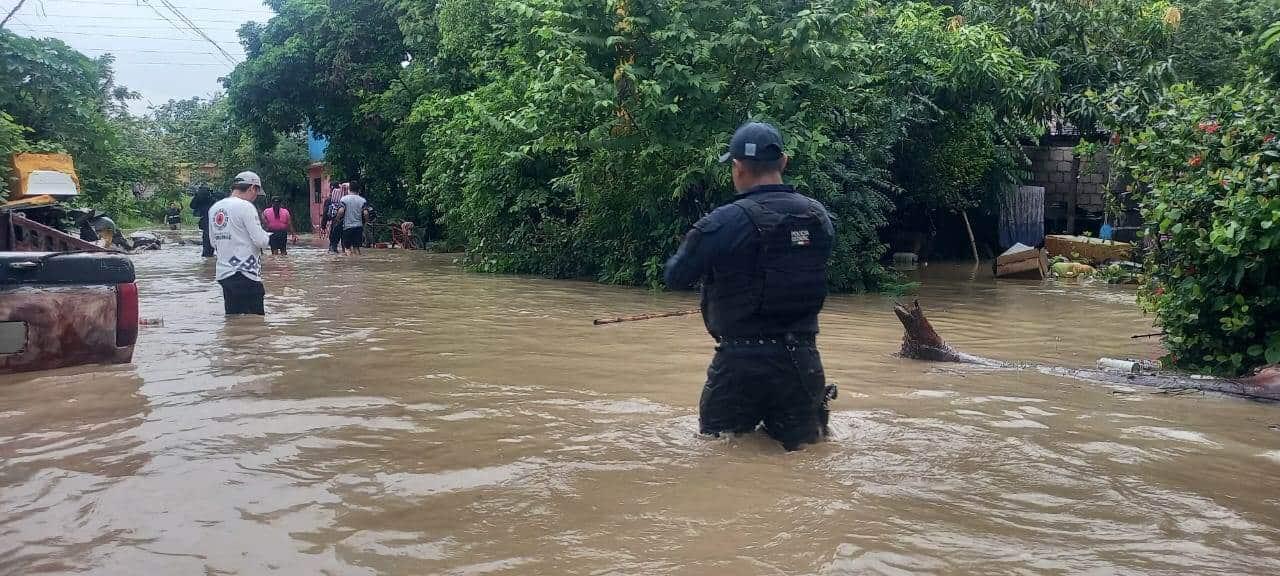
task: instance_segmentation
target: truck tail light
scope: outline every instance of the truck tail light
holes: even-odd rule
[[[139,296],[136,283],[117,284],[117,310],[116,343],[117,347],[133,346],[136,342],[139,329]]]

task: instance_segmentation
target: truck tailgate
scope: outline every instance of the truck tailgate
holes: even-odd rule
[[[13,213],[0,212],[0,274],[0,374],[96,363],[125,363],[131,361],[138,330],[138,299],[135,271],[130,259],[121,254],[102,251],[71,236],[29,221]],[[23,252],[12,248],[27,245],[84,245],[86,249],[52,252]]]
[[[40,370],[81,364],[110,362],[121,363],[131,361],[133,346],[117,347],[117,287],[100,286],[0,286],[0,323],[4,324],[5,343],[11,343],[15,334],[25,332],[26,338],[21,351],[0,354],[0,372]]]

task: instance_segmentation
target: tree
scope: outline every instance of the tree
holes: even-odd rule
[[[1093,0],[1073,2],[1050,0],[967,0],[961,3],[960,13],[971,22],[990,22],[1006,32],[1012,44],[1025,54],[1046,59],[1055,63],[1060,88],[1047,95],[1044,118],[1072,123],[1086,133],[1098,131],[1100,110],[1089,97],[1090,92],[1104,92],[1114,85],[1129,85],[1150,100],[1164,88],[1178,82],[1192,82],[1204,86],[1219,86],[1241,78],[1246,65],[1240,57],[1251,45],[1261,25],[1280,16],[1280,0],[1191,0],[1177,3],[1161,0]]]
[[[150,116],[156,127],[157,132],[174,152],[176,161],[175,170],[180,166],[187,171],[186,176],[194,182],[208,184],[219,190],[227,190],[235,174],[243,170],[253,170],[259,174],[269,197],[281,197],[297,218],[297,223],[304,228],[310,226],[308,184],[305,177],[309,157],[303,136],[299,133],[269,133],[270,142],[264,144],[257,139],[257,130],[250,130],[236,121],[226,96],[216,95],[209,99],[197,98],[170,101],[154,109]],[[210,180],[198,169],[205,164],[214,164],[220,169],[220,177]]]
[[[880,231],[894,207],[932,212],[967,208],[1018,181],[1025,163],[1018,144],[1038,136],[1050,120],[1068,120],[1090,128],[1098,115],[1090,91],[1124,84],[1155,93],[1176,78],[1218,83],[1243,66],[1233,54],[1274,1],[1198,0],[1179,6],[1149,0],[908,2],[749,0],[732,4],[710,0],[361,0],[340,6],[293,0],[275,0],[280,17],[241,31],[249,56],[229,82],[235,117],[273,131],[310,126],[333,138],[330,157],[343,171],[358,169],[388,192],[383,205],[430,220],[451,243],[465,248],[475,269],[579,277],[614,283],[655,284],[663,261],[692,221],[733,197],[727,171],[714,161],[735,127],[747,119],[770,120],[782,127],[793,160],[788,176],[801,190],[823,200],[837,215],[839,235],[831,274],[833,289],[873,289],[884,280]]]
[[[255,141],[266,150],[274,146],[275,133],[297,134],[308,128],[331,141],[327,159],[341,179],[361,178],[376,204],[389,207],[403,205],[400,167],[390,149],[388,135],[400,118],[381,114],[385,109],[365,105],[375,96],[384,92],[399,75],[406,53],[397,23],[396,3],[376,0],[319,3],[302,0],[272,0],[267,3],[278,14],[265,24],[248,23],[239,31],[248,57],[226,79],[227,97],[237,122],[252,129]]]
[[[657,283],[664,259],[693,220],[732,197],[727,171],[715,161],[734,127],[751,117],[775,121],[789,138],[793,182],[829,205],[840,220],[832,287],[844,290],[874,289],[885,277],[877,261],[885,250],[877,234],[901,189],[890,171],[896,146],[917,126],[937,122],[948,113],[981,116],[1005,132],[1021,130],[1052,65],[1024,57],[991,25],[958,26],[946,9],[919,2],[891,5],[855,0],[808,6],[782,0],[755,0],[738,4],[701,0],[674,3],[643,0],[420,1],[380,2],[365,0],[342,9],[294,1],[275,2],[279,17],[241,31],[250,59],[230,77],[232,107],[240,119],[278,129],[305,123],[333,136],[330,161],[361,156],[364,171],[411,183],[419,214],[432,216],[453,243],[466,247],[477,269],[591,277],[611,283]],[[343,50],[345,29],[384,30],[393,18],[400,32],[361,35],[362,46],[332,70],[318,69],[325,50]],[[358,62],[366,81],[353,83],[344,70]],[[1004,145],[1010,138],[995,138],[987,146]]]
[[[699,216],[732,196],[726,171],[714,161],[734,128],[751,116],[776,121],[788,137],[792,180],[835,210],[840,235],[831,276],[835,289],[874,289],[883,279],[877,260],[884,251],[877,232],[900,189],[889,171],[894,149],[914,123],[931,122],[930,112],[944,106],[1001,111],[1001,121],[1027,110],[1049,64],[1028,62],[988,26],[952,26],[945,10],[917,2],[888,7],[865,1],[809,8],[785,2],[749,2],[745,4],[575,1],[512,5],[498,13],[466,12],[482,20],[459,26],[466,40],[442,40],[440,45],[477,47],[463,58],[478,88],[456,95],[445,89],[419,100],[405,125],[407,143],[423,142],[420,198],[434,207],[457,242],[467,245],[479,269],[594,277],[606,282],[653,283],[680,234]]]
[[[11,145],[23,149],[64,149],[76,157],[83,187],[88,198],[98,199],[118,190],[122,185],[115,161],[119,143],[117,135],[110,124],[109,59],[90,59],[57,39],[34,39],[21,37],[6,30],[0,30],[0,75],[24,81],[0,85],[0,108],[21,128],[21,139],[10,138]],[[9,154],[21,149],[3,150],[6,164]]]

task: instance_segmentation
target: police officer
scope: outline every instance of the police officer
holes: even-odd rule
[[[790,451],[819,440],[826,430],[825,376],[815,341],[819,315],[826,297],[826,271],[834,240],[834,226],[825,208],[817,201],[800,194],[781,180],[788,161],[780,132],[769,124],[753,122],[740,126],[731,139],[729,151],[720,158],[722,162],[732,161],[732,176],[737,195],[735,202],[722,206],[696,223],[664,270],[668,287],[685,290],[702,279],[701,307],[706,328],[718,344],[700,400],[700,430],[705,435],[752,432],[762,421],[766,432]]]
[[[210,237],[209,226],[209,210],[217,200],[212,189],[207,185],[201,184],[193,195],[190,207],[193,213],[198,219],[198,225],[202,233],[202,256],[206,258],[214,257],[215,253]]]

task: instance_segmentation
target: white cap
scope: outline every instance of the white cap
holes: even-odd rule
[[[261,189],[263,189],[260,177],[255,173],[251,171],[245,171],[236,175],[233,181],[233,184],[241,184],[245,183],[258,186]]]

